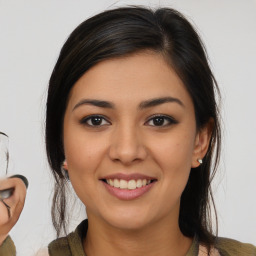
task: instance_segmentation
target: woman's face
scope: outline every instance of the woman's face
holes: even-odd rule
[[[71,91],[64,119],[64,148],[66,159],[66,164],[71,182],[78,196],[86,206],[88,218],[96,218],[115,227],[123,229],[135,229],[144,227],[160,220],[178,222],[180,198],[188,179],[191,168],[199,165],[197,159],[203,157],[201,148],[205,140],[202,132],[198,133],[196,128],[195,115],[192,100],[184,85],[172,68],[166,64],[163,57],[155,53],[145,52],[122,58],[118,58],[104,61],[94,66],[77,81]]]

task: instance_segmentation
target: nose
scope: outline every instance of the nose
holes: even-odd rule
[[[114,161],[118,161],[125,165],[129,165],[135,162],[143,161],[147,157],[147,153],[146,148],[143,142],[143,139],[137,128],[130,125],[129,127],[124,125],[124,126],[116,128],[116,129],[113,133],[110,144],[109,153],[110,158]]]

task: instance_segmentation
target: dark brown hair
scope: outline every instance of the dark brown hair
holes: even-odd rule
[[[161,54],[174,69],[182,80],[188,91],[193,101],[195,110],[197,129],[202,128],[211,119],[214,123],[210,144],[202,165],[191,171],[189,179],[181,198],[179,222],[181,231],[185,236],[192,237],[196,235],[201,242],[208,246],[213,245],[215,236],[212,227],[210,203],[212,201],[214,206],[211,188],[211,182],[216,170],[220,151],[220,133],[219,116],[216,101],[216,94],[219,90],[208,63],[205,49],[196,31],[183,15],[174,9],[166,8],[161,8],[154,10],[142,7],[123,7],[101,13],[81,23],[71,34],[62,48],[57,62],[50,78],[47,103],[46,122],[46,145],[48,160],[55,178],[55,194],[53,199],[52,212],[53,223],[59,236],[62,227],[65,231],[66,217],[66,179],[61,167],[65,158],[63,148],[63,119],[67,104],[69,93],[72,87],[81,76],[95,64],[108,59],[125,56],[141,51],[150,50]]]

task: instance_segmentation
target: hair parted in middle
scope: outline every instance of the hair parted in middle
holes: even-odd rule
[[[52,206],[52,218],[58,237],[62,228],[66,231],[66,197],[65,192],[66,180],[61,170],[63,161],[65,157],[63,147],[63,121],[70,91],[74,85],[83,74],[96,64],[108,59],[128,56],[132,54],[148,50],[162,55],[170,67],[174,69],[184,84],[191,97],[194,104],[197,128],[199,130],[211,120],[214,123],[209,147],[201,165],[191,171],[189,179],[181,198],[179,221],[180,229],[185,236],[192,237],[196,235],[200,241],[208,246],[214,243],[215,236],[212,227],[210,204],[211,199],[214,205],[211,188],[211,183],[219,160],[221,135],[220,131],[219,116],[215,95],[220,93],[217,84],[209,66],[205,49],[196,31],[184,16],[176,10],[169,8],[160,8],[153,10],[148,8],[132,6],[113,9],[105,11],[86,20],[73,31],[62,48],[58,59],[51,76],[49,83],[46,117],[46,147],[48,158],[55,180],[55,193]]]

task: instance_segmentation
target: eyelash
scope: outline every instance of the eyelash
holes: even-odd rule
[[[102,120],[104,120],[109,123],[110,123],[104,116],[100,115],[92,115],[82,119],[80,122],[81,124],[86,125],[90,127],[96,127],[94,128],[100,127],[105,125],[107,124],[103,124],[102,126]],[[156,114],[158,115],[151,116],[148,121],[145,122],[148,123],[151,121],[152,121],[157,118],[163,118],[164,120],[164,124],[167,120],[168,124],[160,125],[152,125],[150,126],[159,127],[166,127],[175,124],[179,123],[174,118],[166,115]],[[101,119],[101,123],[98,125],[88,124],[88,121],[92,121],[93,118],[99,118]]]
[[[149,123],[147,122],[152,121],[157,118],[163,118],[165,123],[166,119],[168,123],[169,124],[161,125],[160,127],[164,127],[168,126],[179,123],[176,121],[178,120],[176,120],[172,117],[166,115],[156,114],[158,115],[151,116],[149,120],[145,123]],[[158,127],[160,126],[155,125],[151,125],[153,126]]]
[[[101,124],[99,125],[88,124],[88,121],[91,120],[93,119],[91,118],[101,118],[101,120],[107,120],[104,116],[100,115],[93,115],[86,117],[87,118],[83,118],[80,122],[82,124],[86,125],[90,127],[98,127],[102,126]],[[109,121],[106,122],[110,123]]]

